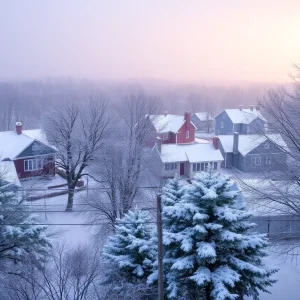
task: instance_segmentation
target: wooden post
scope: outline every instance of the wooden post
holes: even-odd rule
[[[162,238],[163,240],[162,221],[162,210],[161,199],[161,195],[157,195],[157,226],[158,246],[158,298],[159,300],[163,300],[164,298],[164,291],[163,282],[164,278],[163,273],[163,243]]]

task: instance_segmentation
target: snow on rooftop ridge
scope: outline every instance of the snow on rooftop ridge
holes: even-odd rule
[[[281,136],[282,135],[276,134],[268,134],[265,136],[254,134],[252,135],[239,135],[238,150],[240,154],[244,156],[246,155],[257,147],[263,143],[267,141],[273,142],[281,148],[287,150],[288,150],[288,148],[285,142]],[[218,135],[219,138],[225,153],[229,153],[233,152],[233,135]]]
[[[48,142],[45,132],[41,129],[34,129],[32,130],[23,130],[21,135],[14,131],[6,131],[0,132],[0,161],[6,159],[13,160],[17,155],[31,144],[35,139],[46,145],[51,147]]]
[[[157,132],[161,133],[166,132],[172,132],[177,133],[180,128],[184,123],[185,122],[184,117],[184,116],[169,114],[164,115],[150,116],[150,118]]]
[[[223,161],[223,157],[220,151],[215,149],[211,143],[205,143],[201,144],[196,143],[192,144],[185,145],[175,144],[166,144],[162,145],[161,154],[161,159],[163,163],[174,162],[182,162],[189,161],[190,163],[199,162]]]
[[[170,132],[177,133],[181,127],[185,124],[186,120],[185,121],[185,116],[170,114],[165,114],[163,115],[156,115],[158,116],[151,115],[150,118],[155,128],[158,133]],[[190,122],[196,129],[196,126],[190,121]]]
[[[231,120],[234,124],[238,124],[240,123],[247,124],[251,123],[254,119],[259,118],[263,120],[264,121],[266,121],[262,115],[259,110],[255,109],[251,110],[252,109],[241,109],[243,110],[237,109],[225,109],[225,111]]]
[[[196,112],[198,113],[194,113],[198,118],[200,121],[213,120],[213,117],[211,116],[212,115],[206,112]]]

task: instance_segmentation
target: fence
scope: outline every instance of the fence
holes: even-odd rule
[[[268,235],[270,239],[285,239],[300,238],[300,219],[290,215],[279,215],[277,216],[266,216],[252,217],[250,220],[258,225],[253,230],[260,233],[264,233]]]

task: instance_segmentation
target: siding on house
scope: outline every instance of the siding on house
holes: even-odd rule
[[[224,112],[218,115],[215,119],[215,134],[218,135],[223,135],[232,134],[233,132],[233,123],[230,119],[227,113],[224,110]]]
[[[191,119],[192,123],[196,126],[196,130],[199,131],[203,131],[208,133],[212,132],[213,128],[213,119],[211,116],[210,119],[206,119],[202,120],[196,115],[198,114],[193,114],[192,116],[191,114]]]
[[[40,169],[42,170],[30,171],[25,171],[25,167],[24,162],[26,159],[21,158],[21,159],[14,160],[16,171],[20,179],[26,178],[34,176],[49,175],[55,175],[55,158],[54,156],[52,157],[53,161],[47,163]],[[40,158],[37,156],[35,156],[31,159]]]
[[[195,129],[193,125],[191,123],[188,127],[186,123],[182,125],[182,126],[179,130],[177,134],[177,143],[180,144],[191,143],[195,141]],[[190,137],[186,138],[186,132],[189,131],[189,136]]]
[[[265,122],[259,118],[257,118],[253,120],[248,126],[249,127],[248,129],[248,133],[250,134],[254,134],[262,132],[264,130]]]
[[[42,155],[51,154],[55,154],[56,152],[54,149],[38,141],[34,141],[18,155],[17,158],[28,157],[38,156]]]
[[[264,127],[265,121],[258,116],[254,117],[254,118],[249,124],[246,117],[245,119],[241,118],[240,118],[232,120],[228,114],[225,110],[217,116],[215,118],[215,133],[218,135],[225,135],[232,134],[235,132],[237,132],[241,134],[253,134],[258,133],[264,129]],[[245,112],[246,116],[249,112]]]
[[[253,172],[265,170],[272,171],[280,170],[287,162],[287,155],[280,149],[274,144],[269,142],[265,142],[260,145],[254,149],[250,152],[244,157],[240,154],[241,158],[239,160],[239,169],[244,172]],[[261,163],[257,164],[253,162],[252,157],[261,157]],[[270,148],[265,149],[265,144],[268,143]],[[270,159],[271,164],[267,164],[267,159]]]
[[[167,135],[168,135],[168,139],[164,139],[164,138],[166,135],[166,133],[163,133],[159,135],[163,144],[172,144],[176,143],[176,134],[172,132],[168,132]]]

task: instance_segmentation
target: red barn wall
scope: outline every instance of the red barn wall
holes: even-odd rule
[[[55,175],[55,162],[50,162],[43,166],[43,169],[42,169],[38,171],[32,171],[30,172],[26,171],[25,173],[24,168],[24,160],[26,159],[19,159],[14,161],[16,171],[20,179],[29,177],[45,175]]]

